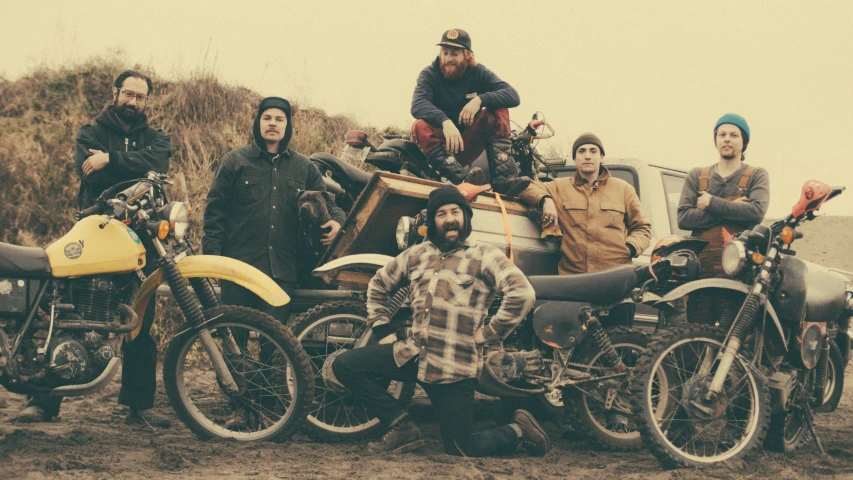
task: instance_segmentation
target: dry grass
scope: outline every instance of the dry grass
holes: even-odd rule
[[[80,182],[73,160],[74,144],[77,131],[96,117],[111,100],[111,82],[126,66],[115,60],[95,59],[81,65],[57,69],[41,69],[12,83],[0,77],[0,241],[27,246],[46,246],[72,227]],[[222,83],[210,72],[200,71],[183,80],[171,81],[153,77],[155,92],[146,109],[151,125],[170,134],[174,151],[169,172],[177,182],[169,194],[175,199],[188,200],[194,209],[190,237],[195,247],[200,247],[203,212],[208,189],[223,154],[250,141],[252,120],[261,96],[251,90]],[[376,129],[362,128],[349,116],[326,116],[323,111],[294,105],[294,136],[290,147],[307,155],[320,151],[338,154],[342,148],[346,130],[360,128],[375,137]],[[178,318],[168,309],[159,309],[157,331],[170,332]]]

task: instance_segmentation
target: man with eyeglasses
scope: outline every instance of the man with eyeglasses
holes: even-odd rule
[[[153,89],[151,78],[136,70],[126,70],[116,78],[112,91],[113,101],[96,119],[94,123],[81,128],[76,139],[75,161],[81,180],[78,201],[80,210],[91,206],[104,190],[122,182],[144,177],[149,171],[168,172],[172,148],[169,136],[161,130],[151,129],[144,111]],[[169,420],[153,412],[156,383],[157,346],[149,332],[154,319],[155,302],[153,297],[146,310],[141,333],[132,341],[123,345],[122,384],[118,402],[130,408],[124,423],[165,427],[169,427]],[[53,397],[43,394],[29,397],[26,408],[16,417],[18,422],[34,422],[49,421],[58,414],[62,397]],[[145,270],[148,274],[156,267],[149,256]]]

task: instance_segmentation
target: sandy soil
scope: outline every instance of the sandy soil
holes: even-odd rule
[[[123,425],[123,409],[117,405],[118,379],[103,391],[90,397],[66,399],[60,418],[50,423],[18,426],[13,419],[24,403],[23,397],[0,390],[0,478],[177,478],[242,478],[261,479],[284,478],[433,478],[440,477],[485,479],[502,478],[607,478],[648,479],[753,478],[853,478],[853,401],[847,392],[836,412],[817,416],[818,431],[828,454],[821,457],[812,443],[792,456],[756,451],[744,461],[728,463],[706,470],[664,470],[648,452],[624,453],[597,451],[570,430],[553,421],[543,423],[552,440],[553,448],[546,458],[530,458],[521,453],[506,458],[466,459],[446,456],[442,452],[431,406],[421,393],[410,409],[428,437],[428,446],[419,452],[401,455],[366,456],[366,443],[319,444],[300,434],[284,444],[199,441],[172,413],[161,386],[157,409],[173,418],[173,428],[157,430]],[[853,218],[826,217],[803,228],[806,238],[799,246],[800,257],[825,265],[853,271]],[[483,396],[478,402],[476,429],[489,428],[502,413],[499,400]],[[847,368],[846,381],[849,390],[853,384],[853,369]]]

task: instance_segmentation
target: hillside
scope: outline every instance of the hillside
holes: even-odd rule
[[[57,69],[42,69],[13,82],[0,78],[0,241],[29,246],[45,246],[72,227],[80,181],[73,162],[74,140],[79,127],[91,122],[111,101],[111,87],[114,79],[126,66],[114,60],[97,59],[79,66]],[[146,108],[151,125],[170,134],[174,152],[170,172],[177,181],[171,193],[172,197],[184,199],[188,197],[194,210],[191,238],[198,244],[206,195],[221,156],[231,149],[247,144],[251,139],[251,123],[261,95],[245,88],[222,83],[211,73],[201,72],[180,80],[167,80],[152,74],[154,93]],[[290,147],[307,155],[320,151],[340,153],[347,129],[359,128],[373,135],[378,134],[375,129],[360,127],[353,119],[343,116],[329,116],[320,110],[302,107],[294,102],[294,136]],[[181,183],[181,173],[186,180],[186,192]]]

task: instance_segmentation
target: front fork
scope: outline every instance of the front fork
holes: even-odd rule
[[[198,336],[211,361],[221,387],[230,395],[238,395],[239,387],[235,381],[220,351],[209,330],[203,326],[205,320],[202,310],[202,304],[196,296],[190,291],[188,280],[181,275],[177,268],[174,258],[168,254],[159,239],[153,237],[152,242],[159,256],[158,264],[181,310],[191,327],[198,329]],[[203,287],[202,282],[197,282],[202,288],[198,295],[207,303],[215,301],[215,294],[207,283],[208,291]],[[236,344],[233,339],[224,342],[226,350],[240,352]]]
[[[746,337],[753,329],[759,311],[762,307],[762,300],[764,296],[766,287],[770,282],[770,273],[774,266],[778,251],[778,245],[774,243],[766,256],[757,280],[733,322],[725,340],[719,356],[720,360],[719,365],[705,394],[705,399],[710,401],[715,399],[721,394],[730,369]],[[709,372],[713,362],[705,362],[700,373],[705,374]]]

